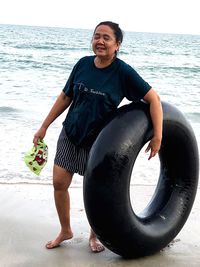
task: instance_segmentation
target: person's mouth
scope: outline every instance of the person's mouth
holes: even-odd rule
[[[105,48],[101,46],[97,46],[96,48],[98,52],[99,51],[100,52],[105,50]]]

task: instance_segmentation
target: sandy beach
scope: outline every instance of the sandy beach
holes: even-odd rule
[[[46,250],[45,245],[46,241],[50,240],[56,236],[59,230],[59,224],[53,198],[53,190],[52,185],[24,184],[0,184],[0,227],[1,231],[0,240],[0,267],[55,267],[59,266],[76,267],[120,266],[126,266],[141,267],[146,266],[150,267],[167,266],[186,267],[200,266],[200,231],[199,227],[200,215],[200,201],[199,190],[190,216],[182,230],[172,243],[162,251],[152,256],[131,260],[125,260],[107,249],[103,252],[99,254],[95,254],[89,251],[88,243],[89,227],[85,213],[81,187],[74,187],[70,188],[71,202],[71,222],[74,234],[74,239],[64,242],[60,247],[52,250]],[[151,186],[138,186],[134,190],[135,201],[138,207],[150,194],[152,190]]]

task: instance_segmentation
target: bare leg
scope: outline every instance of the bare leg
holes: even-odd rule
[[[59,246],[60,243],[65,240],[70,239],[74,236],[71,230],[70,221],[70,199],[68,189],[70,185],[72,178],[73,174],[60,167],[56,165],[54,165],[53,175],[54,195],[55,203],[59,219],[61,226],[61,230],[58,236],[57,236],[55,240],[50,241],[46,244],[46,248],[51,249]]]
[[[91,229],[89,240],[89,245],[92,252],[100,252],[104,250],[105,249],[104,247],[97,238],[93,230]]]

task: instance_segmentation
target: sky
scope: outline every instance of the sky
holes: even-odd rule
[[[109,20],[119,23],[120,27],[125,31],[150,32],[155,32],[189,34],[200,34],[200,0],[122,0],[102,0],[98,1],[92,0],[0,0],[0,24],[14,24],[31,25],[57,27],[78,28],[93,29],[100,21]]]

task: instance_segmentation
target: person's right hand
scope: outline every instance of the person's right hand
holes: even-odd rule
[[[37,146],[39,139],[42,140],[43,140],[46,134],[46,131],[47,129],[43,127],[41,127],[35,134],[33,140],[34,145]]]

